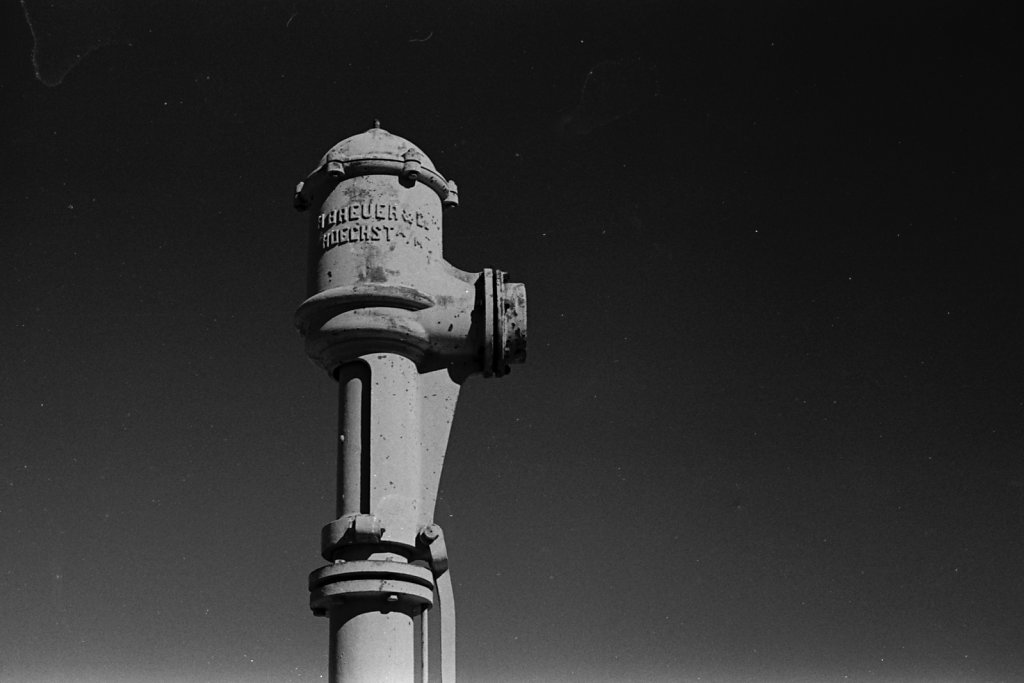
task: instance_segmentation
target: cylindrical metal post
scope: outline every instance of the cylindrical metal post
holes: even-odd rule
[[[329,683],[407,683],[414,680],[414,633],[412,616],[401,612],[381,612],[383,605],[381,599],[352,600],[330,610],[330,622]]]
[[[407,507],[407,492],[422,489],[420,478],[419,415],[416,391],[411,391],[418,375],[414,363],[394,354],[378,354],[341,365],[338,371],[339,393],[339,422],[337,512],[339,518],[348,515],[377,515],[394,530],[415,526],[410,522],[403,523],[394,509],[389,515],[389,506]],[[330,608],[330,683],[374,683],[379,682],[412,683],[415,679],[415,648],[413,614],[421,608],[396,594],[388,595],[384,586],[377,586],[375,594],[356,593]],[[335,556],[339,562],[372,561],[395,569],[408,563],[407,557],[382,546],[366,543],[345,545]]]
[[[346,514],[368,513],[369,478],[369,411],[370,369],[364,362],[347,363],[339,369],[339,422],[338,429],[339,439],[338,450],[336,515],[340,517]]]
[[[429,633],[428,610],[425,608],[420,611],[420,666],[421,670],[420,679],[423,683],[429,682],[429,643],[430,645]]]

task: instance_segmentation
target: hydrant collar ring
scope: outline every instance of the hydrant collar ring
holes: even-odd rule
[[[368,175],[391,175],[398,176],[406,186],[410,187],[418,180],[435,192],[443,202],[448,199],[449,193],[448,181],[436,171],[412,159],[402,160],[374,157],[351,158],[347,157],[329,157],[316,172],[324,172],[340,182],[344,178]]]

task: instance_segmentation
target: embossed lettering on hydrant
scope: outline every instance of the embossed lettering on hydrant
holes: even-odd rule
[[[428,230],[436,225],[436,220],[431,216],[418,211],[413,212],[394,203],[368,203],[352,204],[319,214],[316,224],[320,232],[320,245],[323,250],[349,243],[364,242],[392,241],[399,227],[399,220],[410,226]]]
[[[334,228],[329,230],[322,235],[320,241],[321,249],[326,250],[344,244],[356,242],[367,242],[392,241],[394,226],[380,225],[355,224]]]

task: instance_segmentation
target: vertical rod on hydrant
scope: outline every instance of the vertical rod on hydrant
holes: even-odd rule
[[[336,518],[321,530],[321,553],[328,564],[309,575],[310,605],[315,615],[330,617],[330,681],[355,683],[416,681],[416,652],[420,650],[420,680],[428,678],[427,614],[440,606],[440,667],[443,683],[454,683],[454,607],[446,546],[433,514],[450,429],[461,384],[471,375],[504,376],[511,364],[525,361],[526,333],[525,286],[507,281],[503,271],[488,268],[474,274],[448,265],[442,255],[442,209],[458,205],[456,185],[442,177],[425,154],[409,142],[376,126],[333,147],[295,191],[296,209],[316,208],[310,217],[308,296],[295,315],[310,357],[339,382],[339,408]],[[414,642],[414,617],[421,615],[421,643]]]

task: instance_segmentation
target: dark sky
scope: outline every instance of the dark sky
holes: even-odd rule
[[[30,683],[307,681],[326,675],[327,623],[308,612],[306,574],[319,566],[319,528],[333,517],[336,385],[308,361],[290,319],[305,295],[306,219],[291,208],[293,188],[329,147],[380,119],[383,127],[418,144],[460,188],[462,206],[445,216],[446,260],[467,271],[497,266],[528,286],[530,358],[504,379],[471,378],[462,389],[435,517],[448,536],[459,618],[459,670],[464,681],[1024,681],[1024,357],[1022,263],[1021,29],[1007,6],[966,3],[164,2],[24,0],[3,4],[0,278],[0,680]]]

